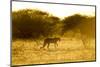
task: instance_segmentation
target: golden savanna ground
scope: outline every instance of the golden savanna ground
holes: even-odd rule
[[[88,46],[88,48],[84,48],[84,46],[81,39],[69,38],[61,38],[61,41],[57,43],[59,44],[57,48],[55,48],[53,44],[51,44],[49,49],[48,50],[45,46],[45,49],[40,49],[40,48],[43,44],[43,40],[38,41],[38,43],[32,40],[18,40],[12,41],[12,65],[20,65],[35,64],[40,64],[53,63],[68,62],[72,62],[87,61],[92,61],[96,60],[95,57],[95,40],[91,39],[90,42],[87,42]]]

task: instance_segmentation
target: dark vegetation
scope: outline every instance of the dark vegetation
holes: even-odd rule
[[[50,14],[49,13],[38,10],[32,9],[23,9],[25,10],[21,10],[12,12],[12,35],[13,39],[27,39],[31,38],[36,39],[48,37],[58,36],[62,36],[67,32],[71,30],[73,31],[78,30],[80,30],[80,33],[83,35],[90,35],[90,37],[95,37],[95,17],[81,16],[83,15],[77,14],[70,16],[66,17],[63,19],[61,19]]]

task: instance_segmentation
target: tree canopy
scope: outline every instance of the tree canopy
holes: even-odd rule
[[[79,28],[84,31],[82,31],[83,34],[85,29],[86,31],[86,29],[95,31],[95,17],[91,17],[83,16],[79,14],[76,14],[71,16],[65,17],[62,21],[61,19],[46,12],[34,9],[22,9],[24,10],[14,11],[12,13],[12,34],[13,38],[37,38],[46,37],[60,35],[63,33],[67,33],[65,32],[69,30],[74,30],[74,28]],[[91,28],[92,26],[93,28],[93,29]],[[91,34],[91,31],[90,32]]]

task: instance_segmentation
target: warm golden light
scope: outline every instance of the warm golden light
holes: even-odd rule
[[[60,63],[64,62],[81,62],[92,61],[96,61],[96,38],[95,40],[96,32],[96,27],[95,6],[72,5],[58,4],[43,3],[27,2],[18,2],[13,1],[12,4],[12,60],[12,66],[23,65],[27,65],[44,64]]]

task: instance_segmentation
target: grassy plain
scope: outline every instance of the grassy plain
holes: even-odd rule
[[[39,64],[54,63],[68,62],[72,62],[87,61],[93,61],[97,60],[95,58],[95,42],[96,41],[92,40],[88,43],[86,44],[88,44],[88,48],[84,48],[84,46],[81,39],[69,38],[61,38],[63,39],[59,42],[57,43],[59,44],[57,48],[54,47],[54,44],[51,44],[49,49],[48,50],[45,46],[45,49],[40,49],[40,48],[43,44],[43,40],[39,41],[38,42],[38,43],[32,40],[16,40],[12,41],[12,65],[20,65],[35,64]]]

